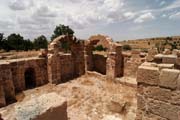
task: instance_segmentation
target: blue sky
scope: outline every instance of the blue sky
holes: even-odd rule
[[[89,38],[92,34],[105,34],[110,36],[115,40],[135,39],[142,38],[154,37],[167,36],[180,35],[180,0],[1,0],[0,9],[0,32],[4,32],[6,36],[12,33],[20,33],[26,38],[32,39],[42,34],[49,38],[51,35],[56,25],[61,24],[68,25],[75,30],[75,35],[79,38],[85,39]]]

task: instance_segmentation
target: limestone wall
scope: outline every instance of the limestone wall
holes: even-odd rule
[[[74,64],[73,59],[71,55],[72,54],[63,54],[65,55],[61,55],[59,60],[60,62],[61,80],[63,82],[65,82],[69,80],[74,78],[75,71],[74,68]]]
[[[108,52],[108,57],[106,63],[106,67],[107,79],[113,80],[114,79],[117,77],[122,77],[123,75],[123,58],[122,51],[122,47],[121,45],[112,43]]]
[[[106,74],[106,59],[108,58],[102,55],[94,54],[93,57],[94,66],[94,70],[102,74]]]
[[[47,68],[46,59],[42,58],[32,58],[28,59],[17,60],[10,62],[11,70],[12,70],[12,74],[13,78],[12,78],[15,88],[16,92],[18,92],[22,91],[26,89],[25,82],[25,71],[29,68],[30,68],[34,69],[35,73],[35,76],[36,86],[40,86],[45,84],[48,83]]]
[[[82,75],[85,73],[85,66],[84,47],[84,42],[82,41],[77,40],[74,36],[67,36],[63,35],[58,37],[51,42],[48,47],[48,78],[50,83],[57,84],[68,81],[69,80]],[[63,42],[66,42],[69,48],[68,52],[65,52],[64,48],[62,46]]]
[[[25,74],[26,70],[30,68],[34,70],[34,73],[35,87],[43,85],[47,83],[48,82],[47,71],[46,59],[42,58],[29,58],[27,59],[21,59],[9,60],[5,62],[1,62],[0,67],[0,105],[1,103],[0,107],[5,106],[5,105],[15,101],[15,94],[18,92],[20,92],[27,89],[26,87],[27,87],[25,83]]]
[[[174,69],[168,65],[160,65],[153,63],[145,63],[139,67],[137,77],[138,86],[137,101],[137,116],[136,120],[179,120],[180,118],[180,70]]]
[[[125,53],[125,52],[123,53],[124,61],[124,76],[129,77],[136,78],[137,74],[137,70],[140,65],[144,62],[145,62],[145,54],[141,55],[140,51],[139,53],[133,53],[133,51],[129,52],[131,53]]]

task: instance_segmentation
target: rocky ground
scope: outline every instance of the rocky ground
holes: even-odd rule
[[[46,93],[55,92],[66,99],[67,100],[68,108],[67,107],[68,116],[69,120],[134,120],[136,115],[136,88],[134,87],[130,87],[123,85],[119,83],[110,82],[105,80],[100,77],[95,76],[91,75],[85,75],[81,77],[66,83],[57,85],[53,85],[49,84],[38,88],[25,91],[17,96],[18,102],[16,103],[0,109],[0,112],[5,120],[11,120],[14,118],[15,114],[15,106],[20,105],[22,101],[26,101],[30,99],[32,99],[38,96]]]

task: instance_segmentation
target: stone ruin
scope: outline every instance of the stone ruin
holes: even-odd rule
[[[7,105],[16,101],[16,95],[21,92],[25,90],[30,89],[47,84],[47,83],[58,84],[63,83],[78,77],[84,74],[89,71],[96,71],[100,73],[105,75],[107,79],[114,79],[117,77],[123,77],[123,58],[122,53],[121,46],[116,43],[113,43],[111,38],[106,36],[102,39],[96,39],[98,38],[92,39],[92,38],[86,41],[80,40],[73,36],[62,35],[53,40],[48,46],[48,50],[42,50],[38,57],[25,58],[17,59],[12,59],[0,62],[0,107],[3,107]],[[93,47],[97,44],[101,44],[106,45],[107,49],[107,54],[106,56],[95,54],[93,54]]]
[[[155,56],[151,58],[152,61],[143,63],[138,69],[137,80],[137,115],[136,120],[179,120],[180,118],[180,102],[179,104],[180,98],[180,88],[180,72],[179,68],[180,62],[180,57],[179,55],[180,51],[173,52],[174,54],[170,52],[166,50],[161,54],[156,54],[153,52],[157,50],[152,50],[150,53],[154,54],[148,56]]]
[[[63,83],[78,77],[87,73],[91,74],[94,71],[99,73],[106,79],[104,80],[114,81],[118,78],[124,77],[130,77],[134,78],[137,77],[137,86],[132,86],[137,88],[137,109],[136,120],[180,120],[180,102],[179,104],[180,92],[180,51],[176,50],[172,51],[166,50],[161,54],[158,54],[157,49],[151,49],[147,54],[134,50],[129,53],[123,53],[121,44],[114,43],[110,37],[99,35],[90,37],[87,41],[79,40],[73,36],[62,35],[53,40],[49,45],[47,50],[42,50],[38,57],[25,58],[12,60],[0,61],[0,108],[16,101],[16,95],[22,91],[44,85],[48,83],[57,84]],[[45,106],[46,110],[42,110],[36,111],[42,115],[38,116],[34,115],[34,119],[49,119],[53,117],[52,115],[56,114],[57,110],[62,112],[59,115],[64,117],[63,120],[68,120],[66,111],[67,107],[66,102],[63,98],[59,98],[54,94],[50,94],[51,98],[62,99],[62,103],[58,104],[50,99],[44,100],[53,102],[56,104],[49,104]],[[26,113],[22,112],[27,107],[31,107],[34,101],[28,101],[23,106],[19,106],[16,115],[22,118]],[[102,45],[107,50],[102,54],[93,50],[98,45]],[[43,96],[39,96],[35,101],[42,101]],[[44,106],[43,102],[38,102],[37,106]]]

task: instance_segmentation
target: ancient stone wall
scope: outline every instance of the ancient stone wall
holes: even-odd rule
[[[30,68],[34,70],[34,79],[33,77],[35,87],[43,85],[47,83],[48,81],[47,72],[47,68],[46,59],[42,58],[30,58],[26,59],[19,59],[6,61],[5,63],[1,62],[0,67],[0,83],[2,83],[0,87],[1,88],[0,91],[1,95],[0,97],[2,100],[0,101],[4,101],[5,98],[5,103],[2,105],[6,105],[6,103],[10,103],[14,101],[15,101],[15,94],[24,90],[28,89],[26,85],[28,85],[27,83],[25,74],[26,70]],[[32,74],[28,75],[31,76]],[[3,97],[4,96],[6,97]]]
[[[135,53],[132,51],[133,52],[125,53],[125,52],[123,53],[124,61],[124,76],[129,77],[136,78],[137,74],[137,70],[140,65],[144,62],[145,62],[145,54],[139,52]]]
[[[86,66],[85,64],[86,71],[97,71],[101,73],[106,73],[107,79],[111,79],[112,80],[117,77],[122,77],[123,75],[123,59],[122,50],[122,46],[116,43],[113,43],[111,38],[107,36],[104,36],[103,39],[97,37],[97,36],[93,36],[88,40],[86,41],[85,46],[86,55],[85,56]],[[102,45],[106,45],[104,44],[106,43],[107,52],[106,50],[107,56],[106,61],[103,57],[102,59],[102,63],[100,63],[100,56],[98,56],[98,60],[96,55],[94,58],[93,50],[94,46],[102,44]],[[103,66],[104,63],[105,67],[100,67]],[[102,71],[105,70],[106,70],[106,72]],[[103,62],[107,61],[106,62],[106,63]],[[103,41],[107,41],[105,42]],[[94,59],[95,58],[97,59]]]
[[[106,63],[106,67],[107,79],[113,79],[117,77],[122,77],[123,75],[123,62],[124,64],[123,59],[122,50],[122,46],[118,44],[112,43],[108,52],[108,57]]]
[[[136,120],[179,120],[180,118],[180,90],[180,70],[176,69],[173,69],[173,67],[167,64],[144,63],[144,64],[139,67],[137,77],[138,86],[137,101],[137,116]]]
[[[102,55],[94,54],[93,57],[94,67],[94,71],[96,71],[102,74],[106,74],[106,63],[107,57],[106,57]]]
[[[63,66],[59,68],[62,70],[60,70],[61,72],[61,81],[64,82],[68,81],[69,80],[74,78],[75,71],[74,66],[73,58],[72,58],[71,54],[63,54],[65,55],[61,55],[59,60],[60,62],[60,66]]]
[[[84,42],[82,41],[77,40],[74,36],[68,36],[62,35],[53,40],[48,47],[48,78],[50,83],[58,84],[74,78],[84,74],[85,72],[85,67],[84,48]],[[63,46],[63,42],[66,42],[67,46],[69,49],[68,51],[64,50]]]

